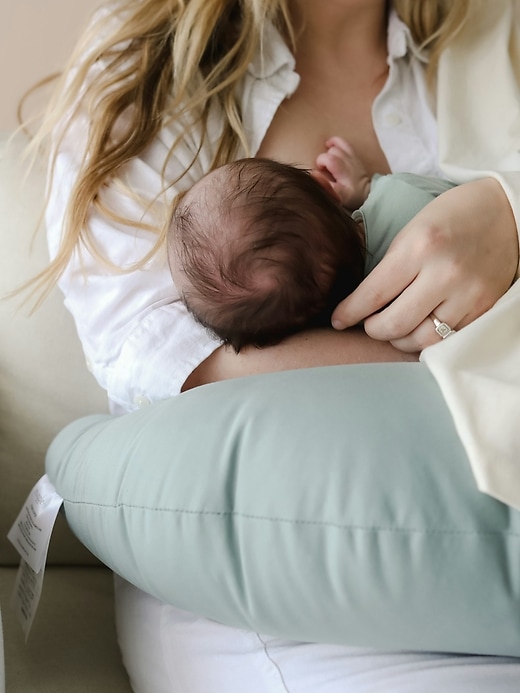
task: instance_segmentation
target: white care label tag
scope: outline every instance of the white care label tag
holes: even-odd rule
[[[27,640],[38,605],[41,593],[46,559],[51,536],[55,521],[63,501],[46,475],[44,475],[33,488],[7,536],[22,558],[13,593],[13,605]]]

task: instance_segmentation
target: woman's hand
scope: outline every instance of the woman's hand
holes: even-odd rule
[[[495,179],[486,178],[461,185],[444,193],[425,207],[396,237],[382,261],[352,294],[339,304],[332,315],[333,326],[340,330],[364,320],[366,333],[375,339],[388,341],[403,351],[416,352],[440,339],[429,316],[433,314],[454,329],[462,328],[488,310],[507,290],[513,282],[518,265],[518,236],[513,213],[502,187]]]

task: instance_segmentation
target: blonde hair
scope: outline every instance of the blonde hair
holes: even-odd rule
[[[204,133],[211,109],[219,106],[222,116],[222,130],[211,168],[232,161],[240,145],[245,155],[249,154],[237,91],[237,87],[253,57],[261,47],[264,29],[269,21],[278,29],[290,47],[294,50],[294,34],[289,15],[288,0],[119,0],[94,18],[59,80],[42,124],[33,141],[33,150],[53,139],[50,166],[52,176],[56,152],[69,124],[80,109],[88,119],[89,126],[82,167],[72,191],[66,214],[61,248],[51,264],[33,280],[33,291],[43,290],[42,299],[63,272],[76,248],[82,245],[101,258],[89,235],[87,220],[92,204],[113,220],[149,228],[143,223],[122,219],[102,204],[99,193],[104,184],[117,178],[124,164],[142,152],[169,118],[181,118]],[[395,0],[394,4],[399,15],[410,28],[415,41],[430,50],[434,70],[440,51],[464,21],[470,0]],[[152,229],[158,240],[149,254],[126,272],[143,266],[164,242],[166,228],[158,225]],[[182,132],[172,146],[170,157],[182,136]],[[93,78],[97,64],[104,67]],[[120,132],[123,112],[125,126]]]
[[[471,3],[476,0],[393,0],[393,5],[399,17],[409,28],[415,42],[419,47],[428,51],[428,65],[427,76],[431,84],[434,80],[440,55],[446,46],[458,32],[465,22],[469,13]]]

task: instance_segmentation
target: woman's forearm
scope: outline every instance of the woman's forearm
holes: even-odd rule
[[[341,328],[364,321],[366,332],[375,339],[390,341],[404,351],[418,351],[439,340],[429,317],[434,311],[438,318],[458,330],[473,321],[492,307],[509,288],[514,279],[518,264],[518,235],[513,211],[500,183],[491,177],[485,177],[451,188],[426,205],[398,234],[381,261],[355,291],[340,303],[333,315],[335,323]]]
[[[237,354],[229,347],[221,347],[211,354],[188,378],[183,387],[183,391],[208,383],[250,375],[287,370],[331,365],[379,362],[416,361],[417,355],[400,352],[387,342],[379,342],[368,337],[361,329],[354,328],[344,332],[337,332],[331,329],[312,330],[293,335],[277,345],[261,349],[250,347]]]

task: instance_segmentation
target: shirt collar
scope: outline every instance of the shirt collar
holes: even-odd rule
[[[253,59],[248,68],[248,72],[256,79],[263,79],[268,78],[283,69],[294,71],[295,67],[295,59],[279,32],[272,24],[268,23],[264,30],[260,48]]]
[[[422,62],[428,62],[428,56],[426,51],[417,46],[413,39],[409,28],[398,16],[395,10],[391,9],[388,23],[387,46],[389,63],[397,59],[405,57],[409,53]]]

